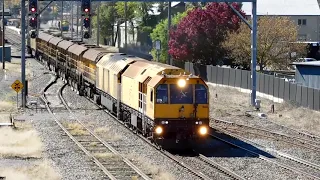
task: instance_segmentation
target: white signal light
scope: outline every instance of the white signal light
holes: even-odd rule
[[[86,7],[84,11],[86,12],[89,12],[89,9],[87,8]]]
[[[200,135],[204,135],[207,134],[207,127],[203,126],[201,127],[200,127],[199,131]]]
[[[178,86],[182,88],[183,86],[184,88],[186,84],[186,80],[184,79],[179,79],[178,82]]]
[[[156,134],[158,134],[158,135],[162,133],[163,130],[162,127],[158,126],[155,130]]]
[[[30,11],[35,12],[36,9],[34,7],[30,9],[32,10]]]

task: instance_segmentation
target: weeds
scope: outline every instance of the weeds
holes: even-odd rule
[[[3,127],[2,129],[1,127],[0,140],[0,156],[5,157],[12,157],[33,158],[38,158],[41,156],[42,148],[42,143],[40,138],[39,138],[37,133],[33,130],[29,130],[23,131],[24,130],[16,131],[9,127]]]

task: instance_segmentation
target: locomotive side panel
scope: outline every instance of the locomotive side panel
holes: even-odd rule
[[[123,103],[134,109],[138,110],[138,102],[139,96],[138,92],[139,86],[137,82],[135,82],[135,80],[129,77],[123,76],[122,77],[122,81],[121,88],[122,92],[121,97],[122,103]]]

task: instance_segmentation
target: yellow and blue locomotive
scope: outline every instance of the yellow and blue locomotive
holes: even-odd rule
[[[137,131],[158,144],[163,146],[173,144],[185,144],[197,140],[206,139],[209,126],[209,97],[208,86],[200,77],[193,75],[178,67],[147,60],[119,52],[119,48],[108,46],[103,47],[76,42],[69,41],[44,33],[40,33],[38,37],[31,42],[32,51],[35,58],[46,63],[47,66],[54,71],[78,93],[81,95],[87,96],[106,108],[115,115],[129,127]]]

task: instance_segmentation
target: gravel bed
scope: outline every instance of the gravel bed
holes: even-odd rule
[[[28,122],[32,122],[33,126],[39,133],[43,143],[44,147],[45,157],[52,160],[54,168],[57,169],[63,180],[76,180],[81,179],[85,180],[92,179],[94,180],[103,179],[103,175],[95,166],[87,156],[80,149],[61,129],[56,123],[53,119],[51,115],[46,112],[35,114],[32,116],[18,117],[23,118]],[[60,118],[62,116],[66,118],[69,116],[69,113],[59,113]]]
[[[291,167],[307,172],[310,174],[320,177],[320,171],[318,170],[316,170],[305,165],[282,157],[277,155],[275,152],[271,152],[276,149],[276,146],[275,146],[269,142],[264,140],[258,139],[249,139],[250,142],[249,143],[246,139],[245,142],[248,143],[252,144],[251,141],[255,144],[257,144],[263,148],[263,150],[274,156],[278,158],[278,161],[288,165]],[[305,156],[309,157],[313,155],[313,156],[317,156],[313,153],[313,154],[309,152],[303,152],[305,153],[301,155],[301,154],[297,156],[298,155],[293,155],[294,157]],[[319,164],[313,161],[308,161],[315,164]],[[294,152],[302,152],[300,151],[293,151],[293,149],[290,149]],[[313,157],[314,159],[318,159],[320,157]],[[269,148],[267,151],[265,147],[267,147]],[[287,153],[286,151],[286,154],[293,154],[291,153]],[[268,145],[265,145],[266,143]],[[263,143],[264,145],[262,145]]]
[[[308,109],[301,109],[287,103],[277,104],[265,99],[262,100],[261,108],[261,112],[251,112],[252,117],[247,117],[245,114],[246,111],[252,111],[253,107],[249,107],[249,94],[239,92],[238,90],[222,87],[216,87],[209,84],[210,94],[211,94],[210,99],[210,115],[212,118],[216,118],[256,127],[270,129],[274,131],[298,137],[302,137],[307,138],[299,134],[297,131],[301,132],[310,133],[307,129],[313,126],[318,121],[312,121],[306,117],[319,119],[319,113]],[[271,104],[275,104],[276,109],[274,114],[270,112],[270,108]],[[293,114],[293,112],[296,112],[294,117],[291,119],[287,119],[284,117],[291,113]],[[257,113],[264,113],[269,117],[265,118],[259,118]],[[296,123],[298,119],[302,119],[307,122],[310,121],[310,123]],[[306,112],[310,113],[310,117],[305,115]],[[316,135],[319,131],[315,130],[314,132]],[[320,138],[315,141],[320,142]],[[214,97],[217,93],[218,98]],[[210,124],[214,127],[214,123]],[[288,128],[290,128],[296,129],[294,130]]]
[[[49,113],[45,112],[40,112],[30,115],[23,115],[17,118],[21,119],[25,119],[26,122],[31,122],[36,130],[38,131],[42,140],[44,147],[45,157],[52,160],[54,168],[57,169],[63,178],[62,179],[72,180],[81,179],[85,180],[90,179],[96,180],[97,179],[103,179],[105,178],[101,171],[98,169],[96,167],[93,163],[80,149],[61,129],[56,123],[53,118]],[[55,94],[58,88],[63,83],[59,83],[46,91],[50,94]],[[70,117],[70,113],[59,113],[59,116],[65,119]],[[55,100],[58,101],[57,96],[56,99],[52,98],[51,99],[52,104],[56,104]],[[48,80],[46,84],[49,84]]]
[[[219,170],[212,167],[205,162],[204,162],[196,157],[179,156],[175,156],[178,157],[180,160],[181,158],[183,162],[185,162],[190,166],[194,168],[205,175],[212,179],[233,179]]]
[[[286,153],[297,157],[314,163],[316,164],[320,164],[320,152],[315,150],[310,149],[306,147],[296,146],[298,145],[292,145],[288,143],[281,141],[277,141],[270,138],[255,135],[247,133],[236,133],[247,139],[256,143],[262,146],[271,148],[281,152],[286,152]]]
[[[212,159],[225,166],[233,170],[240,175],[248,179],[309,179],[301,175],[293,172],[275,164],[271,162],[268,162],[264,160],[260,159],[254,155],[253,155],[246,151],[234,147],[230,148],[230,145],[226,144],[222,142],[215,142],[219,140],[211,140],[214,141],[209,144],[215,144],[214,147],[216,147],[217,151],[211,151],[209,154],[207,151],[207,155],[212,157]],[[236,140],[221,134],[217,136],[224,138],[229,140],[228,141],[241,146],[250,150],[271,158],[277,162],[282,162],[282,159],[276,159],[270,154],[264,151],[242,141]]]
[[[154,179],[199,179],[176,163],[168,158],[139,138],[132,134],[129,130],[122,126],[114,120],[103,111],[93,110],[97,107],[83,97],[78,96],[75,92],[71,91],[67,86],[63,93],[66,100],[70,104],[72,109],[81,109],[83,108],[88,110],[76,110],[75,114],[86,124],[93,130],[97,130],[98,128],[106,130],[102,138],[112,144],[112,146],[122,154],[127,156],[131,160],[139,167],[145,171],[143,172],[150,172],[154,177]]]

